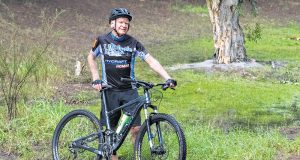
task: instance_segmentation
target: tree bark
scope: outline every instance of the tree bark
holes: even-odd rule
[[[239,62],[247,60],[246,51],[244,44],[244,36],[243,31],[239,23],[239,12],[238,7],[240,0],[206,0],[209,12],[210,18],[213,28],[213,35],[215,51],[214,54],[215,62],[219,64],[228,64],[234,62]]]

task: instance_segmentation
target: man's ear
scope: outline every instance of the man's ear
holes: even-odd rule
[[[115,29],[115,20],[112,20],[110,24],[110,27],[113,29]]]

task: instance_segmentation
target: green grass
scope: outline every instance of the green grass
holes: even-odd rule
[[[170,94],[162,104],[169,107],[166,109],[173,107],[181,109],[173,114],[177,115],[181,113],[181,118],[190,123],[195,124],[200,120],[211,120],[219,117],[226,120],[234,119],[235,123],[240,123],[252,125],[257,124],[271,124],[284,123],[295,120],[296,116],[299,112],[294,112],[291,107],[293,101],[293,97],[300,96],[300,86],[289,84],[285,85],[268,82],[260,82],[249,80],[234,76],[224,74],[210,75],[200,74],[196,72],[188,71],[183,71],[176,74],[175,78],[179,80],[177,91]],[[191,120],[191,116],[196,118]],[[188,80],[184,78],[188,76]]]
[[[298,137],[295,141],[288,141],[284,136],[279,133],[279,128],[275,127],[259,127],[258,123],[260,115],[252,115],[251,111],[262,109],[268,109],[274,103],[272,100],[278,100],[278,96],[282,96],[280,101],[289,101],[290,97],[297,88],[292,89],[291,86],[284,86],[278,88],[284,92],[280,93],[268,91],[279,87],[260,84],[256,87],[250,82],[243,80],[235,80],[230,77],[223,80],[214,76],[210,77],[203,75],[196,75],[192,72],[180,72],[175,75],[181,84],[176,91],[170,91],[164,92],[164,99],[159,108],[163,112],[172,114],[181,124],[184,129],[186,135],[188,147],[188,159],[273,159],[279,151],[285,153],[297,153],[299,149],[300,141]],[[76,108],[82,108],[87,109],[98,115],[100,109],[98,104],[91,106],[76,106],[74,107],[66,106],[62,103],[52,104],[40,101],[33,105],[22,107],[22,113],[21,117],[7,123],[0,123],[1,132],[0,136],[2,152],[7,152],[11,151],[16,154],[20,155],[19,159],[33,159],[46,158],[51,155],[51,141],[53,132],[58,122],[64,114]],[[230,129],[225,129],[226,122],[234,122],[235,118],[238,120],[242,115],[247,113],[251,113],[247,116],[252,116],[252,122],[258,125],[253,129],[246,126],[242,127],[234,126],[226,126]],[[132,145],[128,139],[120,149],[119,155],[126,158],[131,158],[133,150]],[[232,109],[235,104],[236,109],[234,117],[227,117],[226,109]],[[252,97],[247,97],[248,101],[245,103],[245,94],[235,94],[248,87],[248,93]],[[218,100],[219,96],[233,98],[233,102]],[[267,99],[259,109],[251,108],[256,104],[262,102],[266,97]],[[249,92],[257,92],[262,91],[266,92],[263,98]],[[224,124],[217,123],[221,113],[226,113],[222,116]],[[190,77],[189,82],[183,82],[186,76]],[[229,88],[233,91],[228,93],[224,92]],[[229,79],[234,81],[228,85],[225,82],[229,83]],[[1,113],[1,122],[5,122]],[[221,82],[214,86],[215,82]],[[280,119],[284,124],[284,119]],[[220,107],[216,104],[222,104]],[[0,112],[3,113],[3,107]],[[289,94],[285,96],[281,95]]]
[[[207,59],[211,59],[214,51],[212,38],[202,38],[200,39],[191,40],[187,41],[184,41],[172,43],[162,45],[158,47],[154,46],[149,49],[151,54],[156,58],[164,65],[170,66],[170,65],[186,63],[192,63],[206,60]]]
[[[245,130],[241,130],[237,129],[226,134],[221,130],[213,128],[208,126],[203,126],[197,125],[192,128],[186,129],[187,135],[193,137],[198,137],[196,142],[194,139],[188,139],[188,144],[190,159],[199,159],[203,160],[210,159],[226,159],[230,160],[247,159],[256,159],[263,160],[276,159],[276,155],[278,154],[278,151],[288,152],[292,151],[296,153],[299,142],[293,144],[289,141],[281,136],[276,129],[267,130],[265,129],[255,131]]]
[[[287,61],[292,64],[293,63],[300,63],[300,42],[290,39],[291,37],[295,37],[300,35],[300,26],[292,23],[288,26],[284,27],[280,27],[268,24],[262,24],[262,39],[257,41],[257,43],[249,41],[246,42],[246,48],[248,57],[254,59],[258,61]],[[197,62],[212,58],[214,49],[213,46],[213,41],[212,37],[202,37],[199,39],[192,39],[188,41],[176,42],[172,43],[168,43],[158,46],[151,46],[150,51],[161,63],[168,66],[180,63],[190,63]]]
[[[177,3],[173,4],[171,8],[176,11],[187,13],[193,13],[208,14],[208,10],[207,6],[194,5],[188,4],[180,4]]]
[[[65,114],[74,109],[78,108],[78,106],[73,107],[64,105],[63,102],[59,103],[51,104],[48,102],[41,101],[37,101],[36,104],[30,105],[24,105],[19,107],[21,115],[17,118],[12,121],[8,122],[6,121],[4,113],[5,113],[5,108],[0,108],[1,112],[0,121],[0,131],[1,151],[5,153],[11,153],[20,156],[21,159],[49,159],[52,153],[51,150],[51,142],[54,130],[59,121]],[[88,106],[84,108],[91,111],[99,109],[95,107],[88,107]],[[97,115],[97,111],[93,112]]]
[[[300,155],[300,137],[290,141],[284,135],[280,134],[280,128],[287,127],[299,126],[300,104],[300,77],[299,73],[300,63],[300,42],[288,38],[300,35],[299,25],[294,23],[283,25],[263,23],[262,28],[262,38],[256,42],[245,42],[248,56],[259,61],[283,61],[289,65],[274,71],[269,65],[262,69],[247,70],[248,76],[230,72],[224,73],[209,73],[188,70],[169,72],[179,82],[176,91],[170,90],[164,92],[164,98],[159,107],[160,111],[173,115],[181,124],[186,134],[188,149],[188,159],[228,159],[232,160],[247,159],[257,159],[261,160],[275,159],[281,154],[287,159],[289,155]],[[6,121],[6,110],[4,106],[0,106],[0,152],[11,153],[22,159],[49,159],[51,155],[51,141],[55,127],[61,118],[71,110],[78,108],[88,109],[98,116],[100,111],[99,102],[80,106],[67,106],[61,102],[52,103],[41,100],[35,100],[28,104],[20,104],[19,117],[10,122]],[[152,55],[158,59],[165,66],[170,66],[181,63],[191,63],[211,59],[214,50],[212,37],[206,35],[194,36],[188,40],[181,32],[175,32],[176,27],[170,28],[166,22],[165,27],[169,29],[172,34],[166,34],[166,36],[177,34],[166,43],[148,43],[152,45],[147,47]],[[138,79],[157,82],[162,82],[161,78],[149,70],[148,66],[139,62],[136,69]],[[175,5],[172,9],[189,14],[200,13],[206,14],[207,10],[199,6]],[[120,149],[119,155],[128,159],[132,156],[132,145],[128,139]],[[57,76],[58,67],[45,67],[45,72],[36,73],[48,78],[63,77],[61,73]],[[87,102],[91,100],[91,92],[82,92],[75,94],[72,98],[82,102]],[[27,86],[24,92],[28,93],[36,91],[35,87]],[[77,15],[78,21],[83,21],[85,17]],[[164,36],[164,29],[157,36],[158,37]],[[181,40],[177,36],[186,38]],[[47,78],[43,79],[49,84]],[[156,36],[150,37],[156,40]],[[160,42],[166,42],[166,38]]]
[[[296,24],[292,23],[287,26],[284,26],[280,27],[268,24],[264,24],[263,26],[262,33],[262,39],[257,42],[259,43],[251,42],[246,43],[246,48],[248,52],[248,56],[257,60],[264,61],[284,61],[295,62],[299,64],[300,60],[300,41],[293,40],[289,39],[295,37],[300,37],[300,28],[299,24]]]

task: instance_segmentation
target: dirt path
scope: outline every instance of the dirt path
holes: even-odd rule
[[[11,154],[11,155],[8,154],[1,151],[0,152],[0,160],[16,160],[17,158],[17,156]]]
[[[237,70],[241,70],[251,68],[259,68],[264,67],[263,65],[254,61],[246,62],[240,62],[228,64],[216,64],[212,61],[214,60],[207,60],[203,62],[202,62],[186,64],[181,64],[170,67],[169,70],[174,71],[174,70],[191,69],[209,71],[207,72],[216,71],[222,71]]]

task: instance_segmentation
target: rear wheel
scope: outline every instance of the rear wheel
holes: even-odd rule
[[[135,158],[139,160],[159,159],[174,160],[186,160],[186,144],[185,137],[183,131],[177,121],[172,117],[168,115],[164,114],[157,114],[150,117],[150,127],[151,133],[150,137],[152,138],[153,146],[152,151],[150,148],[150,144],[148,140],[147,126],[146,123],[143,124],[137,137],[135,144]]]
[[[53,160],[57,160],[80,159],[81,160],[100,159],[100,156],[94,153],[74,146],[74,140],[78,140],[79,138],[88,136],[93,135],[87,139],[78,141],[80,144],[98,149],[99,145],[103,139],[101,132],[98,134],[96,133],[100,131],[100,123],[97,117],[92,113],[88,111],[84,110],[74,110],[63,117],[57,126],[55,130],[52,142],[52,146]]]

